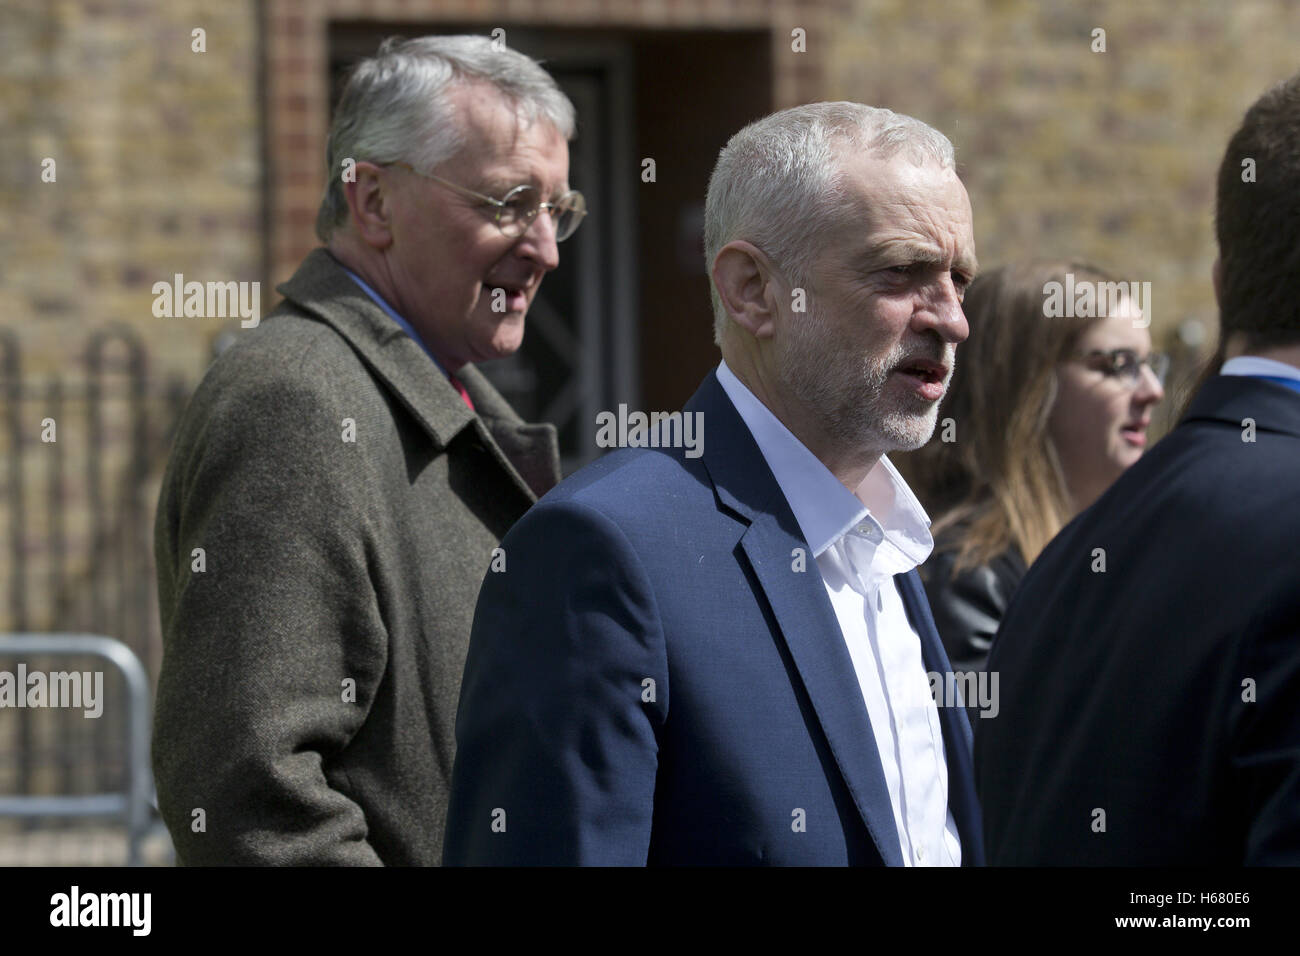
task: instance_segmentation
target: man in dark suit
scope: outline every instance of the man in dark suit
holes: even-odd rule
[[[1248,112],[1221,162],[1217,192],[1215,289],[1221,312],[1221,345],[1213,368],[1221,372],[1197,391],[1180,424],[1059,535],[1037,559],[1011,603],[993,647],[989,668],[1001,672],[1001,709],[977,733],[976,760],[990,861],[997,864],[1197,865],[1300,864],[1300,506],[1300,80],[1300,75],[1266,93]]]
[[[526,310],[581,212],[580,198],[566,191],[573,108],[539,65],[482,37],[443,37],[388,43],[356,68],[338,106],[327,152],[331,179],[317,227],[328,248],[315,250],[281,291],[285,303],[215,361],[180,423],[156,518],[156,548],[165,649],[157,701],[153,758],[160,806],[183,863],[189,864],[438,864],[453,753],[453,718],[476,596],[493,551],[509,527],[560,478],[555,428],[524,423],[470,363],[511,354],[520,344]]]
[[[458,747],[444,857],[447,864],[979,864],[982,856],[965,715],[959,706],[936,707],[929,680],[950,670],[914,569],[931,548],[927,518],[884,453],[925,443],[966,325],[959,302],[975,268],[970,208],[945,137],[914,119],[856,104],[828,102],[782,111],[733,136],[714,169],[706,206],[706,253],[715,286],[715,331],[724,359],[678,416],[572,477],[530,511],[503,541],[506,567],[487,576],[476,613],[457,723]]]

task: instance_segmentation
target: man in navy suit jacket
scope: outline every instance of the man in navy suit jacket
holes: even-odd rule
[[[596,864],[979,865],[983,851],[972,777],[969,727],[915,569],[932,548],[926,515],[884,454],[927,441],[966,326],[960,299],[976,268],[969,205],[945,137],[914,119],[856,104],[828,102],[780,112],[741,130],[720,154],[706,203],[706,249],[714,281],[715,335],[725,357],[680,414],[647,429],[546,496],[511,530],[480,594],[461,696],[444,862],[451,864]]]
[[[1300,865],[1300,435],[1300,79],[1299,75],[1265,94],[1248,112],[1219,167],[1216,219],[1220,257],[1213,274],[1223,333],[1214,376],[1197,392],[1180,424],[1045,548],[1019,587],[993,645],[989,668],[1000,672],[1001,709],[995,720],[982,721],[975,747],[990,863],[1015,865]]]

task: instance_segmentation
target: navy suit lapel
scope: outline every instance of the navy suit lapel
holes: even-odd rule
[[[774,616],[843,779],[884,863],[903,866],[900,843],[888,790],[867,711],[854,668],[818,570],[789,507],[747,427],[712,372],[686,407],[687,412],[704,411],[707,439],[703,460],[721,503],[749,523],[740,543]],[[802,549],[804,570],[796,571],[796,549]]]
[[[843,778],[885,864],[903,866],[901,849],[890,799],[873,732],[852,661],[817,568],[808,552],[806,541],[782,527],[774,514],[759,514],[741,539],[741,544],[762,587]],[[792,550],[803,548],[808,566],[804,572],[792,571]]]
[[[944,736],[949,790],[949,805],[961,836],[963,865],[984,866],[982,820],[975,791],[972,752],[972,733],[965,708],[960,706],[941,706],[938,710]],[[917,570],[894,577],[910,619],[921,640],[923,661],[928,673],[947,675],[952,669],[940,639]]]

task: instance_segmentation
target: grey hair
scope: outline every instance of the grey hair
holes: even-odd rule
[[[567,140],[574,138],[577,117],[572,103],[538,62],[485,36],[461,35],[384,40],[375,56],[364,59],[352,69],[336,110],[326,148],[327,184],[317,217],[316,232],[321,241],[328,241],[335,229],[347,222],[348,208],[342,180],[342,162],[347,158],[380,164],[403,161],[426,173],[456,154],[465,141],[448,93],[457,85],[479,81],[493,85],[518,111],[521,119],[531,123],[543,118]]]
[[[815,103],[783,110],[753,122],[735,134],[721,151],[709,182],[705,208],[705,268],[710,274],[718,252],[729,242],[744,238],[763,250],[797,287],[805,284],[820,246],[819,235],[841,210],[843,189],[838,157],[847,149],[868,150],[885,159],[902,151],[916,166],[935,161],[942,169],[955,169],[954,148],[946,136],[919,120],[885,109],[844,101]],[[716,344],[720,345],[728,317],[711,282]]]

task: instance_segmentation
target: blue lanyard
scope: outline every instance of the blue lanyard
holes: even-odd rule
[[[1275,383],[1291,389],[1300,393],[1300,379],[1296,379],[1279,376],[1257,375],[1252,377]]]

